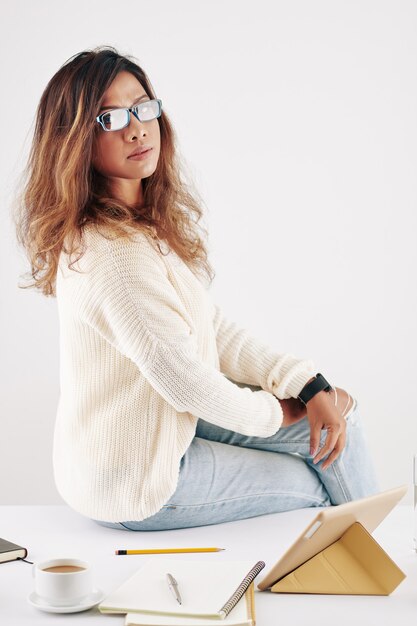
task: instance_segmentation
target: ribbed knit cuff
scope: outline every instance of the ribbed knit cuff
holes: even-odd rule
[[[315,364],[311,359],[301,360],[290,354],[286,354],[284,358],[279,360],[272,369],[267,379],[268,387],[275,396],[280,399],[287,399],[291,397],[296,398],[309,379],[315,375],[316,371]]]

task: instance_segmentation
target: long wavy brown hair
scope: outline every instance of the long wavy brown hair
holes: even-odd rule
[[[187,183],[183,164],[176,149],[176,134],[164,110],[158,120],[160,128],[161,146],[158,164],[154,173],[143,181],[143,206],[131,206],[112,196],[108,179],[97,172],[91,164],[95,136],[100,130],[96,120],[105,92],[119,72],[128,71],[136,77],[151,98],[156,97],[148,76],[131,55],[123,56],[112,46],[102,46],[78,53],[65,62],[48,83],[42,95],[37,109],[34,135],[27,164],[16,192],[13,215],[19,244],[23,246],[30,262],[32,283],[20,288],[36,287],[46,296],[56,296],[56,276],[61,250],[70,256],[80,251],[79,256],[68,264],[70,268],[83,254],[83,228],[88,224],[95,224],[104,236],[129,238],[130,228],[148,231],[155,240],[163,239],[201,279],[203,271],[210,284],[216,274],[208,261],[207,249],[201,233],[208,234],[207,229],[198,225],[203,216],[202,201],[193,184]]]

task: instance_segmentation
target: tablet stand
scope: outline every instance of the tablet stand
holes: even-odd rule
[[[344,594],[377,595],[389,595],[400,583],[405,578],[404,574],[363,526],[358,522],[354,522],[340,538],[278,581],[270,589],[274,593]]]

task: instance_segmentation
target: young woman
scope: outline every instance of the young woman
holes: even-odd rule
[[[104,526],[134,530],[159,530],[212,524],[303,507],[335,505],[377,492],[378,488],[356,402],[345,390],[331,386],[310,361],[274,351],[226,318],[207,292],[213,275],[197,225],[202,215],[200,204],[180,176],[173,128],[143,69],[130,57],[121,55],[111,46],[80,52],[66,62],[49,81],[38,106],[35,132],[17,222],[17,237],[29,255],[33,285],[47,296],[57,296],[60,324],[60,396],[54,435],[53,467],[57,489],[69,506]]]

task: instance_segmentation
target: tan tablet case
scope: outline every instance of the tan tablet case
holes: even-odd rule
[[[272,592],[297,593],[311,593],[387,595],[393,591],[406,576],[378,544],[370,534],[379,524],[406,493],[407,485],[399,487],[362,499],[322,509],[301,535],[258,585],[259,589],[264,590],[270,588]]]

